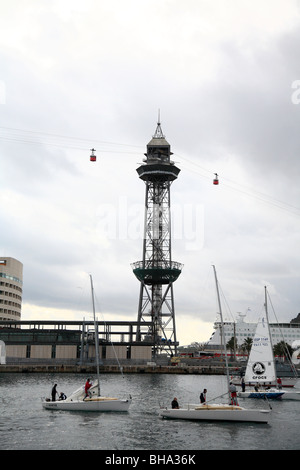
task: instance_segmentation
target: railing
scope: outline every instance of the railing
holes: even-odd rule
[[[169,269],[167,270],[172,269],[181,270],[183,266],[183,264],[175,261],[153,260],[147,260],[143,261],[138,261],[131,264],[133,270],[134,269]]]

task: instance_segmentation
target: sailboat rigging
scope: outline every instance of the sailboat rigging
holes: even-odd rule
[[[237,405],[219,403],[213,404],[205,403],[198,405],[189,405],[186,407],[173,409],[163,408],[160,409],[159,416],[163,418],[176,419],[212,421],[224,421],[247,422],[268,423],[271,411],[263,409],[247,409]],[[213,266],[216,286],[219,309],[222,327],[222,333],[224,336],[224,327],[222,311],[219,292],[218,281],[215,266]],[[228,395],[228,399],[230,400],[230,383],[228,361],[225,341],[223,341],[225,357]]]
[[[93,317],[94,321],[95,337],[95,347],[96,363],[97,379],[98,377],[97,383],[97,387],[98,395],[100,398],[100,383],[99,362],[99,342],[98,337],[99,339],[98,332],[98,325],[96,321],[95,309],[94,290],[92,276],[90,275],[91,290],[92,296]]]
[[[81,411],[95,411],[99,412],[106,411],[115,411],[124,412],[128,411],[131,401],[131,397],[128,399],[121,399],[110,397],[102,397],[100,393],[100,382],[99,359],[99,350],[98,327],[96,320],[95,310],[94,291],[92,276],[90,275],[90,279],[92,299],[93,313],[95,333],[95,349],[96,363],[97,381],[93,384],[89,390],[89,397],[86,397],[84,386],[82,386],[71,394],[69,397],[64,400],[54,401],[50,401],[50,399],[46,399],[42,401],[43,408],[47,409],[58,410]]]

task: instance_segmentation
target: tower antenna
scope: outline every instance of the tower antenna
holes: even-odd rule
[[[153,138],[158,139],[165,139],[165,135],[164,135],[161,127],[160,116],[160,108],[158,111],[158,120],[156,130],[154,136],[153,134]]]

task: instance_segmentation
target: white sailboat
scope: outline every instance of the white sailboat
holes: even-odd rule
[[[265,310],[262,316],[259,320],[257,326],[245,373],[245,383],[249,383],[253,386],[248,390],[238,392],[238,396],[244,398],[257,398],[280,399],[287,399],[300,400],[300,391],[285,391],[276,387],[272,387],[270,384],[277,383],[275,360],[273,350],[268,318],[267,297],[267,291],[265,286]]]
[[[159,416],[163,418],[176,419],[210,421],[223,421],[246,422],[268,423],[271,415],[270,409],[249,409],[236,405],[219,403],[215,404],[204,403],[206,404],[194,405],[190,405],[186,407],[174,409],[164,408],[160,409]],[[219,293],[218,283],[215,266],[213,266],[215,278],[217,293],[220,314],[222,326],[222,332],[224,338],[224,328],[222,311]],[[227,376],[228,396],[230,401],[230,385],[228,363],[225,341],[223,341],[225,356]]]
[[[122,399],[111,397],[101,396],[100,391],[99,357],[98,331],[95,314],[94,292],[93,285],[92,276],[90,275],[92,298],[95,333],[95,349],[97,373],[97,381],[93,384],[89,390],[89,396],[85,399],[86,395],[84,386],[81,387],[74,392],[67,398],[65,400],[51,401],[49,398],[42,401],[43,408],[47,409],[56,410],[81,411],[92,411],[101,412],[108,411],[127,412],[131,403],[131,397],[128,399]]]

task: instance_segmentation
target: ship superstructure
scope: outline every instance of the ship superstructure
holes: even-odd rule
[[[255,323],[245,321],[246,315],[240,313],[235,322],[224,322],[225,343],[229,342],[232,337],[235,337],[237,346],[241,346],[247,338],[253,338],[254,336],[257,324]],[[292,346],[295,341],[300,341],[300,322],[293,321],[289,323],[270,323],[270,327],[272,342],[274,345],[282,341],[284,341]],[[222,345],[221,334],[221,323],[217,320],[214,324],[215,329],[208,342],[208,347],[216,347]]]

